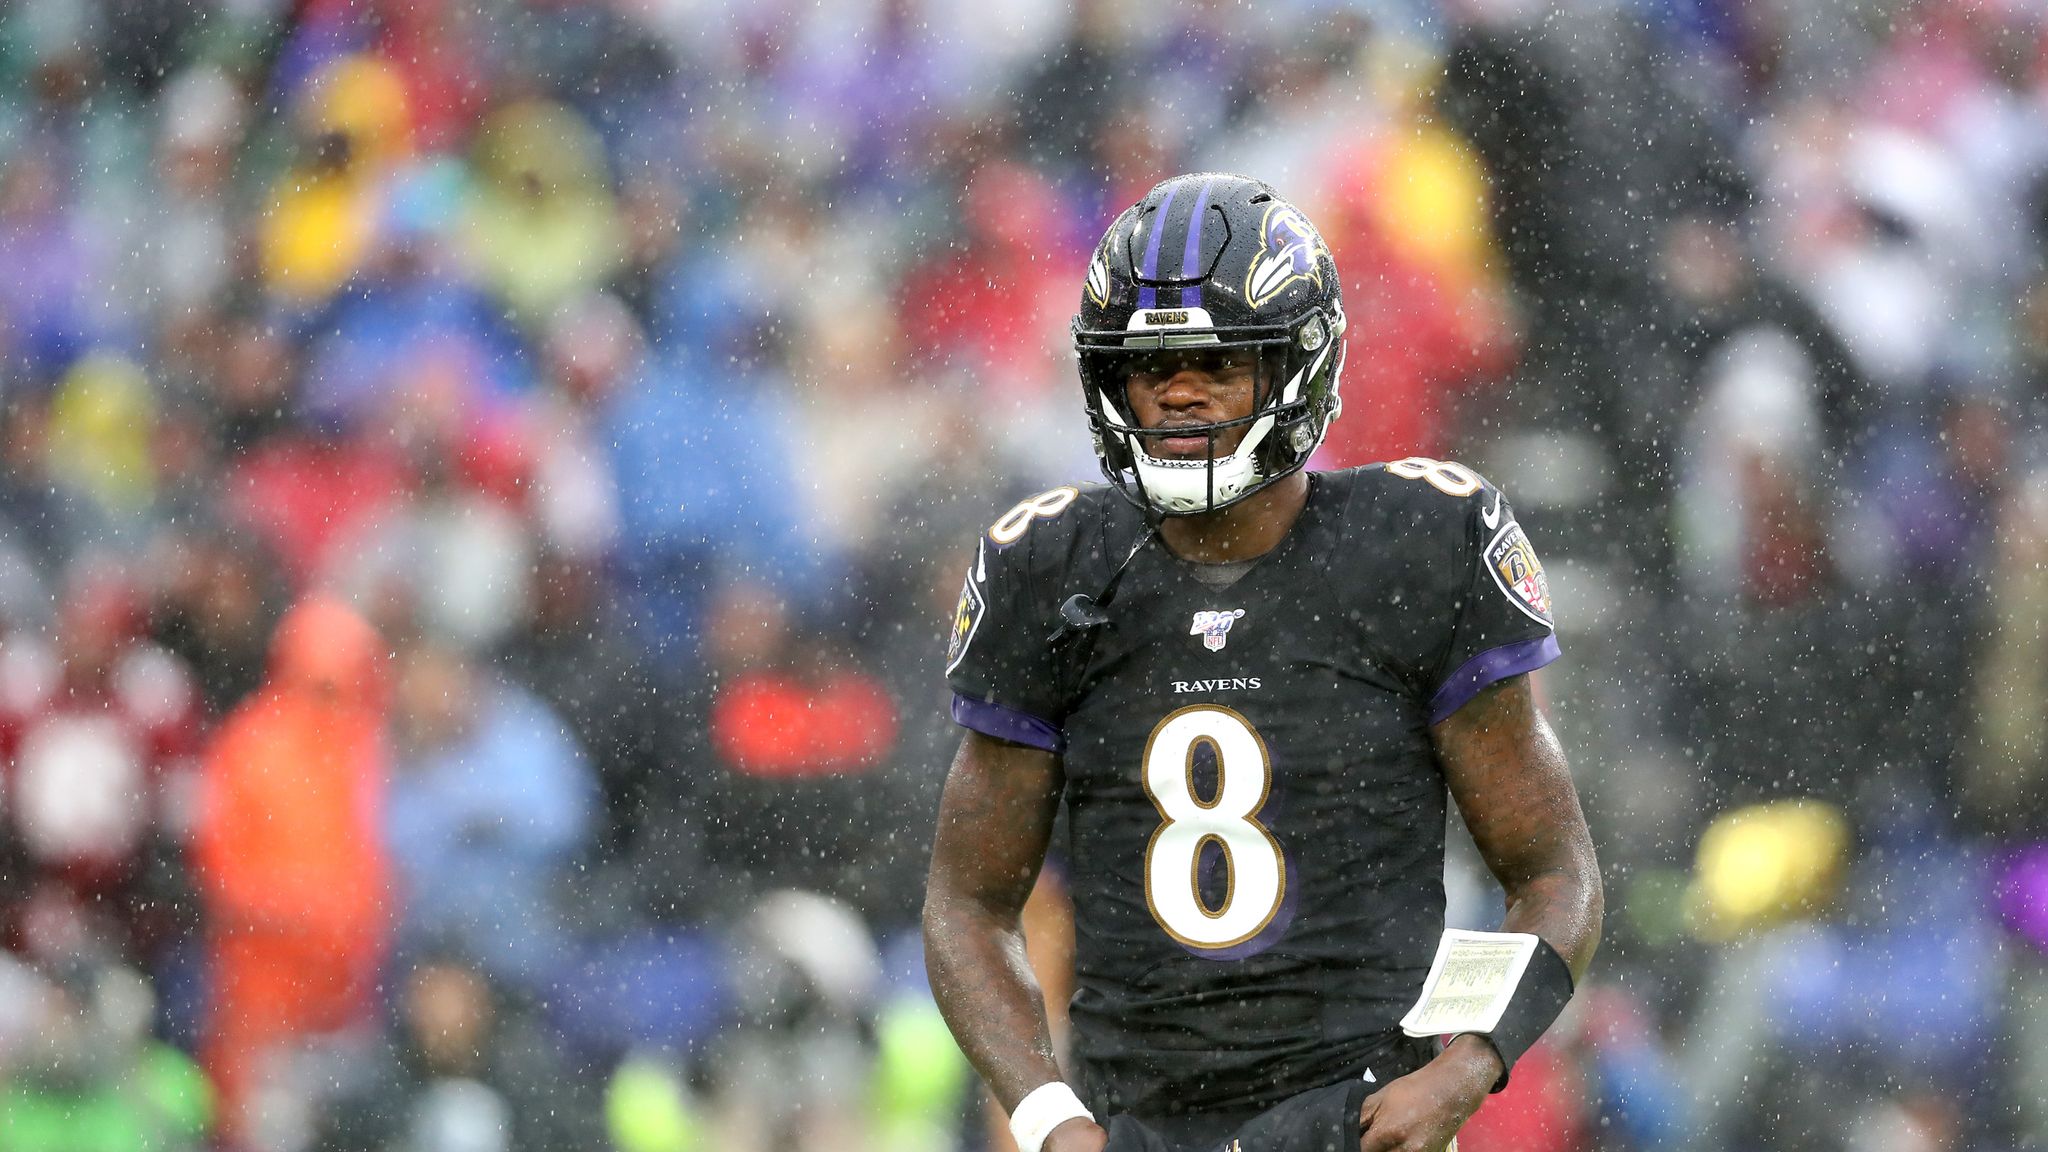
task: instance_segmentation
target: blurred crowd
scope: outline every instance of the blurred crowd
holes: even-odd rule
[[[1578,1005],[1462,1139],[1467,1149],[2048,1149],[2048,45],[2048,9],[2033,0],[1321,0],[1145,6],[1102,0],[768,0],[15,0],[0,11],[0,1148],[30,1152],[966,1149],[989,1145],[970,1077],[923,990],[916,924],[931,817],[953,745],[937,657],[973,536],[1020,496],[1094,472],[1066,334],[1087,252],[1116,211],[1177,170],[1250,171],[1306,207],[1336,251],[1352,323],[1344,409],[1318,465],[1441,455],[1474,464],[1509,491],[1550,567],[1566,656],[1540,683],[1571,751],[1608,874],[1609,938]],[[1452,919],[1484,926],[1496,897],[1467,856],[1452,867]]]

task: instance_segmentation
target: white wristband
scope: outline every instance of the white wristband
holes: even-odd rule
[[[1066,1083],[1053,1080],[1029,1092],[1010,1114],[1010,1131],[1020,1152],[1042,1152],[1044,1142],[1055,1128],[1069,1120],[1079,1117],[1093,1121],[1094,1117]]]

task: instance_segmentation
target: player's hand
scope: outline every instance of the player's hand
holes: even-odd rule
[[[1365,1099],[1361,1109],[1360,1152],[1441,1152],[1478,1108],[1501,1072],[1500,1058],[1488,1043],[1474,1036],[1461,1036],[1423,1068],[1394,1080]]]
[[[1045,1141],[1044,1152],[1101,1152],[1108,1142],[1108,1134],[1102,1126],[1083,1117],[1075,1117],[1054,1128]]]

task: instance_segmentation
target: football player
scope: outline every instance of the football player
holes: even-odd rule
[[[1338,410],[1346,322],[1333,258],[1309,219],[1264,184],[1241,176],[1201,172],[1164,181],[1114,222],[1091,258],[1073,327],[1085,402],[1107,483],[1055,488],[1008,509],[979,540],[954,620],[946,668],[964,738],[945,787],[925,905],[925,940],[935,996],[961,1045],[1007,1111],[1022,1151],[1442,1149],[1561,1009],[1594,952],[1603,906],[1591,841],[1559,744],[1534,703],[1527,674],[1558,656],[1543,568],[1499,490],[1460,464],[1417,458],[1336,473],[1303,470]],[[1453,799],[1508,900],[1500,947],[1520,950],[1518,962],[1464,964],[1454,979],[1494,1016],[1440,1029],[1403,1029],[1404,1018],[1459,1019],[1459,997],[1418,1004],[1444,933],[1443,844]],[[1025,962],[1018,921],[1062,804],[1077,945],[1070,1082],[1055,1061],[1039,991]]]

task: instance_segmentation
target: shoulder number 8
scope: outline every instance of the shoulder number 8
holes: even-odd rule
[[[1480,490],[1482,482],[1478,475],[1461,464],[1424,457],[1409,457],[1387,465],[1387,471],[1394,475],[1413,480],[1424,480],[1442,492],[1455,497],[1467,497]]]
[[[1026,499],[1014,506],[994,523],[988,531],[989,538],[998,545],[1009,545],[1019,540],[1033,521],[1055,516],[1066,509],[1078,496],[1078,490],[1070,486],[1063,486]]]
[[[1286,889],[1285,861],[1278,843],[1256,817],[1271,791],[1271,765],[1264,742],[1241,714],[1221,706],[1195,705],[1170,713],[1149,737],[1143,763],[1143,786],[1163,820],[1148,844],[1145,860],[1147,906],[1164,930],[1183,945],[1206,950],[1228,948],[1254,938],[1271,923],[1281,905]],[[1210,841],[1221,847],[1228,879],[1225,898],[1219,908],[1208,908],[1199,889],[1202,849]],[[1195,748],[1206,742],[1213,750],[1217,771],[1216,795],[1206,801],[1194,793]]]

